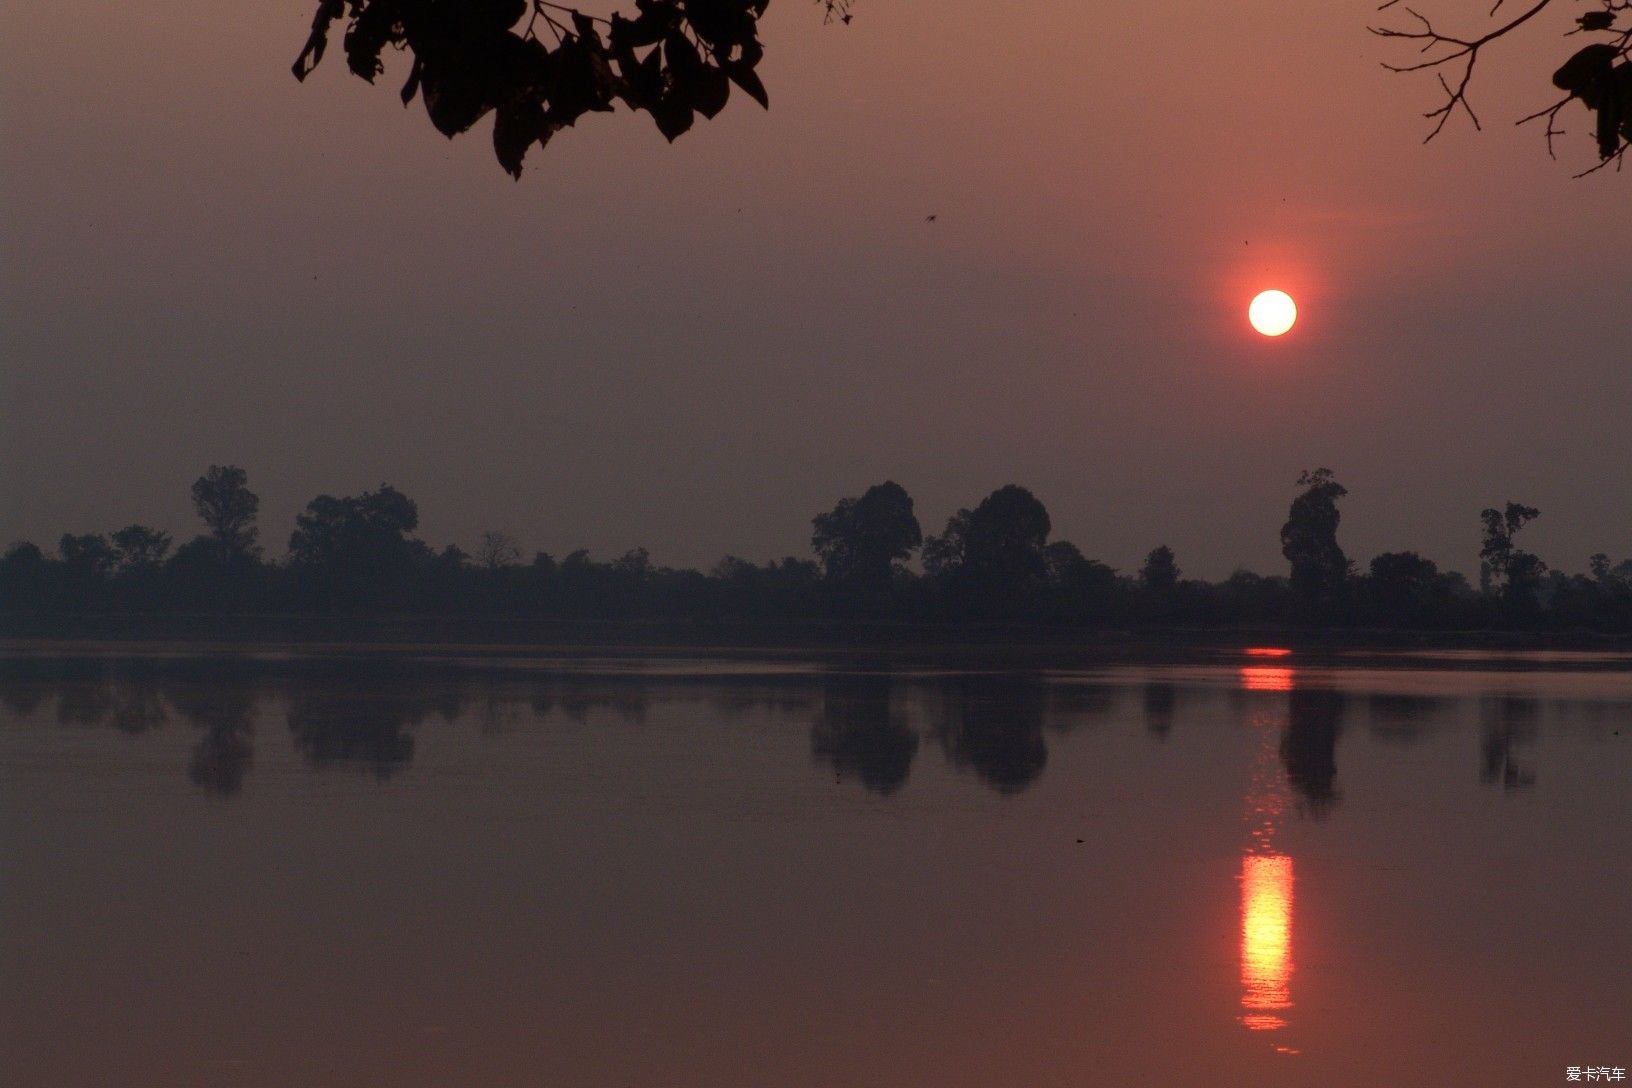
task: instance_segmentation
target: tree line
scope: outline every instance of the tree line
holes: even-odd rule
[[[938,535],[924,535],[908,491],[889,480],[812,518],[811,558],[789,557],[760,564],[729,555],[707,572],[656,566],[642,547],[605,562],[580,549],[559,559],[542,551],[525,560],[518,542],[500,531],[484,532],[472,552],[451,544],[439,549],[416,537],[418,506],[390,484],[351,497],[317,496],[298,514],[284,558],[267,559],[260,542],[259,499],[239,466],[212,466],[192,484],[191,498],[205,531],[176,547],[169,533],[136,523],[110,533],[63,534],[52,553],[31,542],[14,543],[0,558],[0,610],[14,614],[169,613],[510,616],[573,619],[649,618],[786,621],[829,619],[902,623],[1019,622],[1096,628],[1270,626],[1467,630],[1498,628],[1632,632],[1632,560],[1593,555],[1587,573],[1565,574],[1518,544],[1538,509],[1512,502],[1482,510],[1478,584],[1412,551],[1381,553],[1361,568],[1337,540],[1345,489],[1328,468],[1302,473],[1279,537],[1288,573],[1265,576],[1241,569],[1219,582],[1185,578],[1172,548],[1155,546],[1136,573],[1124,574],[1052,535],[1047,507],[1027,489],[1010,484],[952,515]]]

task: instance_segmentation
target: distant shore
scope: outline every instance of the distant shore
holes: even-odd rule
[[[1066,656],[1106,661],[1184,659],[1201,652],[1277,647],[1313,654],[1353,651],[1592,651],[1632,653],[1632,636],[1579,631],[1535,630],[1448,631],[1278,627],[1153,628],[1110,630],[1022,623],[947,624],[819,621],[802,622],[641,620],[575,621],[473,617],[396,616],[375,618],[286,615],[180,615],[102,614],[37,616],[0,614],[0,652],[196,652],[249,651],[447,653],[468,656],[524,654],[546,656],[572,654],[645,656],[681,651],[707,656],[882,655],[897,660],[976,657],[985,660]]]

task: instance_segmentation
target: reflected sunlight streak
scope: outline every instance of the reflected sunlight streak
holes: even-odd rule
[[[1251,691],[1290,692],[1293,686],[1293,670],[1286,668],[1253,666],[1241,668],[1240,677],[1243,689]]]
[[[1290,980],[1292,972],[1291,939],[1293,892],[1293,862],[1287,855],[1248,855],[1243,858],[1241,914],[1241,946],[1242,1024],[1255,1031],[1279,1029],[1287,1024],[1282,1012],[1291,1007]]]

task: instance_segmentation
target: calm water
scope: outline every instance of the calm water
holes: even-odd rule
[[[1333,661],[1242,654],[1179,665],[994,673],[864,672],[788,662],[66,659],[14,656],[0,661],[0,1081],[14,1086],[610,1086],[1557,1085],[1569,1066],[1632,1066],[1632,662],[1575,655]]]

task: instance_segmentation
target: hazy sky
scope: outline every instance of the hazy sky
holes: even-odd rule
[[[1277,533],[1300,468],[1329,465],[1350,489],[1340,538],[1354,559],[1408,546],[1463,571],[1476,566],[1479,508],[1513,498],[1542,508],[1527,541],[1553,565],[1579,571],[1594,550],[1632,557],[1632,177],[1569,177],[1592,162],[1586,115],[1569,115],[1558,163],[1516,118],[1553,101],[1547,76],[1581,39],[1514,43],[1484,59],[1473,96],[1486,132],[1458,120],[1426,148],[1421,113],[1437,103],[1430,78],[1389,76],[1377,62],[1404,54],[1364,32],[1376,3],[1156,0],[1136,4],[859,0],[853,25],[824,27],[814,4],[776,0],[763,25],[770,112],[741,97],[670,147],[644,115],[591,116],[531,156],[520,184],[494,163],[487,124],[450,144],[396,98],[401,66],[373,88],[350,76],[337,49],[304,87],[289,75],[313,2],[81,2],[0,7],[0,541],[149,523],[191,536],[188,484],[211,462],[242,464],[262,498],[263,539],[279,555],[298,508],[317,493],[350,494],[389,481],[420,502],[422,537],[468,546],[488,526],[558,555],[584,545],[602,559],[643,544],[665,565],[808,553],[810,515],[887,477],[908,487],[926,531],[1009,481],[1032,487],[1052,512],[1056,533],[1123,570],[1166,541],[1188,573],[1214,577],[1242,565],[1280,573]],[[1246,301],[1265,286],[1295,294],[1303,319],[1284,341],[1266,341],[1246,329]],[[1489,2],[1423,0],[1475,26]]]

